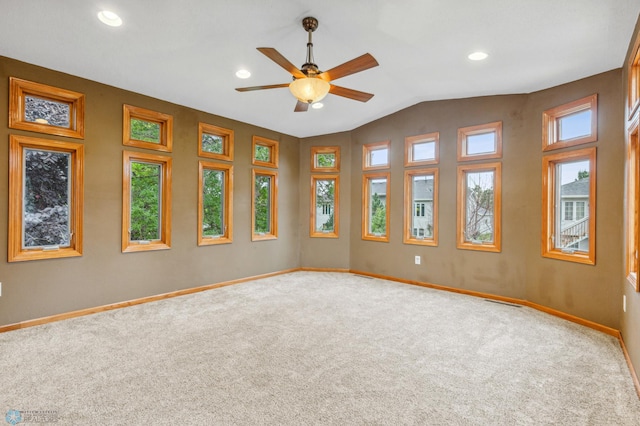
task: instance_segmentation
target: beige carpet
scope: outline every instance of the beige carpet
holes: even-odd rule
[[[63,425],[319,425],[542,425],[639,425],[640,404],[617,339],[530,309],[499,304],[476,298],[342,273],[296,272],[172,299],[0,334],[0,425],[8,412],[27,416],[49,411]]]

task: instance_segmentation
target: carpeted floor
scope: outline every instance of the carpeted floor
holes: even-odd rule
[[[63,425],[366,425],[639,425],[640,403],[618,342],[614,337],[526,308],[503,305],[472,297],[342,273],[296,272],[185,296],[11,332],[0,334],[0,423],[7,413],[27,419],[44,413]]]

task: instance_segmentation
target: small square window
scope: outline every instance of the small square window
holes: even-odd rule
[[[439,163],[439,132],[434,133],[419,135],[405,138],[405,167],[412,166],[435,164]]]
[[[276,168],[278,167],[278,160],[279,146],[278,141],[268,139],[257,136],[254,136],[252,140],[252,165]]]
[[[234,145],[234,134],[233,130],[228,129],[204,123],[199,123],[198,140],[198,156],[227,161],[233,161]]]
[[[311,172],[339,172],[340,168],[340,146],[324,146],[322,147],[311,147]]]
[[[123,131],[123,145],[149,149],[166,152],[172,152],[172,136],[173,116],[145,109],[124,104]]]
[[[502,122],[491,123],[467,127],[458,129],[458,161],[493,159],[502,157]]]
[[[590,96],[544,111],[543,116],[543,151],[557,149],[597,141],[597,94]]]
[[[363,170],[373,170],[389,168],[390,164],[389,154],[390,152],[390,141],[383,141],[385,142],[380,142],[363,145]]]

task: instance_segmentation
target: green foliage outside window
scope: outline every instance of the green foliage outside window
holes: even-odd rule
[[[223,139],[221,136],[203,133],[202,136],[202,150],[206,152],[214,153],[219,154],[223,154]]]
[[[335,180],[318,180],[316,183],[316,212],[322,211],[323,205],[328,205],[331,209],[330,215],[324,223],[316,223],[316,229],[324,231],[334,231],[334,214],[335,192]]]
[[[59,245],[66,246],[70,244],[70,208],[70,163],[71,157],[69,153],[26,149],[25,153],[24,174],[24,226],[23,247],[33,247]]]
[[[326,168],[330,168],[335,167],[336,159],[336,155],[333,153],[317,153],[316,156],[317,166],[319,167]]]
[[[202,236],[219,236],[224,234],[224,171],[205,169],[203,172],[203,205]]]
[[[466,208],[467,212],[466,220],[465,237],[466,241],[474,241],[489,242],[493,241],[493,223],[494,193],[491,181],[491,188],[487,182],[483,183],[482,178],[487,177],[490,173],[475,173],[468,175],[467,202]],[[493,179],[493,174],[491,173],[491,179]]]
[[[375,234],[386,235],[386,206],[382,201],[377,193],[374,193],[372,198],[371,205],[371,225],[370,223],[371,232]]]
[[[131,118],[130,127],[130,135],[131,139],[147,142],[156,143],[161,143],[160,131],[161,127],[159,123],[142,120],[134,118]]]
[[[260,145],[256,145],[255,147],[255,151],[254,155],[256,160],[264,162],[271,162],[271,150],[269,147]]]
[[[154,164],[138,162],[131,162],[131,184],[130,241],[147,241],[160,239],[160,207],[161,185],[160,175],[162,168],[160,164]]]
[[[272,182],[270,176],[256,175],[255,180],[254,220],[255,226],[254,232],[258,233],[268,233],[271,231],[270,227],[271,193],[271,186]]]

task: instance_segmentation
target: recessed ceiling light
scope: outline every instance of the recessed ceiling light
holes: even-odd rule
[[[319,102],[314,102],[316,103],[312,103],[311,105],[313,109],[319,109],[324,107],[323,103]]]
[[[243,79],[249,78],[251,75],[251,74],[248,70],[242,69],[240,69],[235,73],[236,77]]]
[[[488,56],[488,54],[484,52],[476,51],[478,52],[474,52],[468,55],[468,58],[471,60],[478,61],[486,59]]]
[[[122,25],[122,20],[116,13],[106,10],[102,10],[97,15],[100,21],[109,26],[118,27]]]

